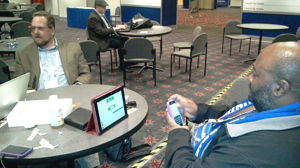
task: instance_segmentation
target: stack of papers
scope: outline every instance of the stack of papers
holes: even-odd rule
[[[50,104],[49,100],[33,100],[31,101],[19,101],[18,103],[10,113],[7,117],[8,125],[10,127],[15,127],[27,125],[33,125],[31,124],[37,125],[50,124],[50,120],[49,109]],[[63,115],[64,118],[71,113],[72,109],[72,101],[71,97],[66,99],[58,99],[58,104],[62,107]]]

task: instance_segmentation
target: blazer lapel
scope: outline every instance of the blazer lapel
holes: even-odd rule
[[[39,80],[40,74],[40,64],[38,48],[36,44],[34,43],[32,43],[32,48],[28,53],[29,57],[27,58],[31,58],[31,65],[33,70],[30,72],[34,74],[31,74],[33,81],[31,82],[34,82],[34,86],[37,86]]]
[[[64,72],[69,84],[71,85],[73,84],[71,84],[69,79],[70,79],[69,73],[66,72],[70,72],[68,70],[68,61],[67,54],[67,50],[63,45],[63,43],[59,40],[57,40],[59,54],[61,61]]]

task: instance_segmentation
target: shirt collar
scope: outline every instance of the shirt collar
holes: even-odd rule
[[[104,14],[100,13],[95,9],[94,10],[100,17],[104,17]]]
[[[57,40],[54,36],[55,45],[48,50],[46,49],[44,49],[38,46],[38,50],[40,51],[44,51],[57,50],[58,49]]]

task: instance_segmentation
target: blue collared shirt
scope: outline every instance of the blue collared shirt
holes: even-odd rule
[[[38,47],[39,56],[40,64],[42,67],[44,72],[43,74],[41,70],[40,73],[40,75],[38,83],[37,90],[45,89],[44,84],[44,80],[47,79],[49,80],[50,79],[54,77],[55,71],[56,60],[56,56],[57,52],[59,55],[58,49],[57,41],[55,37],[54,38],[55,42],[55,46],[54,46],[48,50]],[[60,56],[58,58],[58,69],[56,73],[57,78],[58,86],[65,86],[69,85],[63,69],[61,61]]]

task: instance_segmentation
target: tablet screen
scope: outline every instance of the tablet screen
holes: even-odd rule
[[[105,130],[110,128],[121,121],[123,119],[127,117],[127,112],[125,104],[125,100],[123,91],[123,87],[120,87],[116,89],[111,91],[110,91],[99,97],[94,100],[94,103],[96,115],[99,128],[99,133],[103,133]]]

